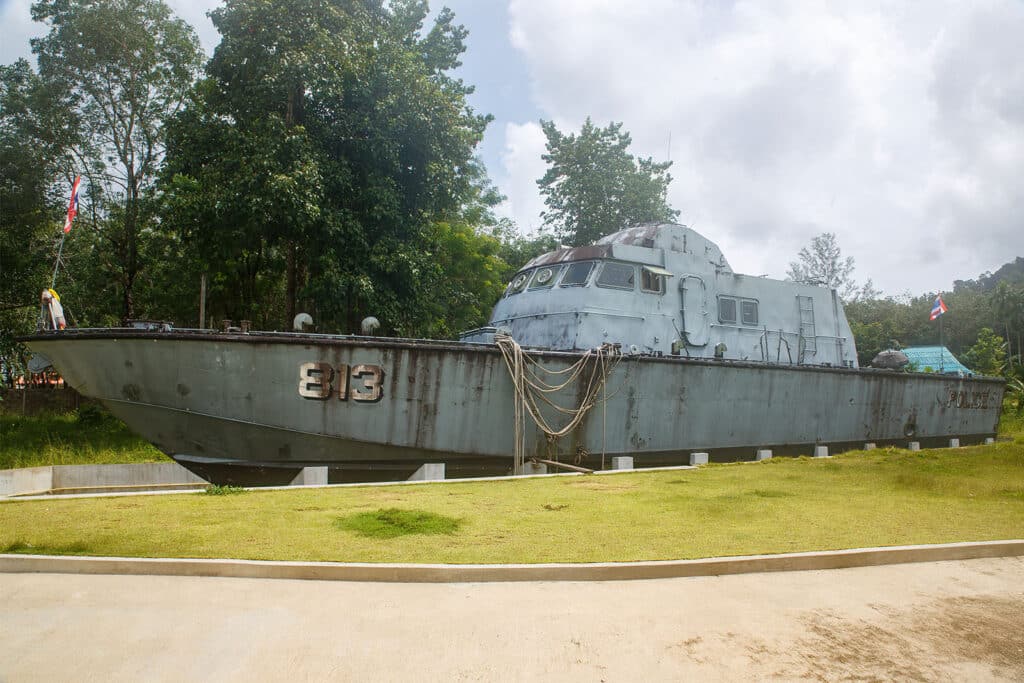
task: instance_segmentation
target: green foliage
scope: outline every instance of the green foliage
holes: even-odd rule
[[[460,520],[450,517],[426,511],[389,508],[342,517],[337,520],[338,528],[354,532],[362,537],[387,539],[401,536],[418,534],[427,535],[450,535],[455,533],[461,525]]]
[[[78,413],[26,417],[0,413],[0,469],[42,466],[47,465],[97,464],[168,461],[166,456],[131,432],[125,425],[100,409],[82,407]]]
[[[964,363],[973,370],[981,375],[996,376],[1001,375],[1005,366],[1006,353],[1004,340],[993,332],[991,328],[984,327],[979,332],[977,341],[964,355]]]
[[[219,496],[242,494],[246,492],[245,488],[236,486],[211,484],[205,488],[204,495]]]
[[[14,342],[14,336],[33,330],[37,319],[40,291],[49,284],[50,275],[47,262],[52,262],[51,249],[59,230],[51,184],[56,168],[54,149],[39,142],[38,129],[41,121],[35,114],[42,89],[39,79],[24,59],[12,65],[0,67],[0,199],[0,366],[3,370],[0,385],[9,384],[12,372],[20,372],[24,349]]]
[[[79,173],[84,177],[74,238],[80,249],[93,258],[79,260],[79,272],[114,284],[122,318],[135,317],[135,284],[145,268],[145,245],[156,223],[148,199],[163,153],[163,124],[180,105],[191,87],[202,59],[197,37],[189,25],[174,16],[162,0],[40,0],[32,6],[33,19],[48,25],[48,34],[31,42],[39,64],[40,97],[32,113],[43,123],[35,132],[38,140],[61,152],[61,167],[69,179]],[[85,295],[76,302],[84,309],[100,300],[97,312],[114,313],[101,305],[111,299]]]
[[[596,128],[588,116],[579,134],[562,134],[552,121],[540,121],[546,137],[546,154],[542,157],[549,167],[544,176],[537,181],[548,208],[542,215],[546,226],[554,228],[555,234],[568,245],[577,246],[590,244],[604,236],[640,223],[674,221],[680,213],[667,204],[667,190],[672,178],[668,171],[672,162],[655,163],[651,158],[637,158],[627,152],[632,140],[629,133],[621,130],[623,124],[612,122],[605,128]]]
[[[487,240],[473,239],[460,227],[477,228],[466,220],[487,220],[487,206],[498,200],[472,152],[490,118],[472,113],[465,100],[471,89],[449,75],[464,50],[465,31],[444,9],[424,36],[425,0],[355,2],[295,0],[273,3],[237,0],[210,14],[222,38],[190,103],[169,128],[167,164],[163,176],[165,219],[185,248],[211,276],[210,313],[216,317],[264,319],[283,327],[297,307],[309,311],[323,331],[358,331],[361,318],[375,314],[387,332],[410,336],[451,329],[480,317],[476,309],[493,296],[488,263],[493,248]],[[453,270],[468,264],[484,280],[472,281],[468,272],[458,284],[470,290],[469,300],[453,301],[451,313],[429,294],[433,286],[451,281]],[[454,247],[456,252],[438,259],[441,246]]]

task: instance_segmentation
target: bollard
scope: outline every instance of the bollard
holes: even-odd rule
[[[708,463],[708,453],[704,452],[695,452],[690,454],[689,461],[690,465],[693,466],[700,465]]]
[[[773,455],[772,450],[768,449],[759,449],[756,451],[755,460],[758,461],[762,461],[766,460],[771,459]]]
[[[829,451],[827,446],[815,446],[814,457],[817,458],[822,458],[829,457]]]
[[[909,443],[908,447],[910,451],[920,451],[920,442],[914,441],[913,441]]]

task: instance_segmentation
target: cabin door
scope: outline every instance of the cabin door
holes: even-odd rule
[[[685,275],[680,280],[680,287],[681,293],[683,329],[688,345],[693,346],[704,346],[708,343],[710,328],[706,298],[706,286],[702,278],[692,275]]]

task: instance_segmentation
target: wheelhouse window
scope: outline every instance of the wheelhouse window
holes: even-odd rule
[[[533,277],[528,287],[529,290],[544,289],[551,288],[554,284],[561,269],[561,266],[546,266],[537,269],[534,273]]]
[[[744,300],[740,302],[741,314],[741,320],[743,325],[749,325],[754,326],[758,325],[758,302],[751,300]]]
[[[661,294],[665,293],[665,286],[666,278],[672,275],[669,271],[659,267],[649,266],[641,266],[641,289],[646,292]]]
[[[506,296],[511,296],[520,293],[525,287],[531,273],[529,271],[518,273],[513,279],[509,285]]]
[[[737,322],[737,303],[736,299],[728,297],[718,297],[718,304],[719,322],[734,324]]]
[[[595,263],[591,261],[585,262],[576,262],[569,265],[562,278],[559,286],[563,287],[580,286],[585,286],[594,267]]]
[[[600,287],[615,288],[633,290],[635,287],[635,269],[632,265],[614,262],[606,262],[603,265],[596,284]]]
[[[758,301],[751,299],[743,299],[735,297],[719,296],[718,300],[719,322],[725,324],[740,324],[744,326],[757,326],[759,322]]]

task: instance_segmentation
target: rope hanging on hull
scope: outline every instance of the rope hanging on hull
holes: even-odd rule
[[[600,347],[586,351],[577,362],[562,370],[551,370],[543,366],[534,358],[525,354],[519,344],[511,336],[499,334],[495,336],[495,342],[502,353],[514,387],[514,473],[521,473],[525,458],[524,443],[527,413],[541,431],[550,439],[555,440],[573,431],[582,421],[591,408],[599,401],[607,401],[607,391],[603,399],[599,398],[606,385],[608,379],[622,358],[621,352],[613,345],[604,344]],[[549,396],[568,387],[578,380],[586,381],[586,389],[578,406],[572,409],[556,404]],[[569,416],[569,421],[558,429],[550,423],[542,412],[542,402],[562,415]],[[551,376],[561,377],[567,375],[565,379],[556,384],[549,383],[546,377]]]

